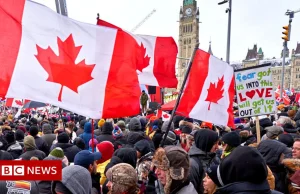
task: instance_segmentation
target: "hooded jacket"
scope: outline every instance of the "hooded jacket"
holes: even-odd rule
[[[112,123],[110,122],[105,122],[101,128],[101,130],[100,135],[96,138],[99,144],[100,143],[104,141],[111,141],[109,142],[114,143],[115,141],[112,135],[113,127]]]
[[[19,158],[19,156],[23,153],[23,149],[21,145],[17,142],[13,142],[12,144],[8,144],[7,152],[9,152],[13,157],[15,159]]]
[[[284,165],[280,163],[280,157],[287,149],[286,145],[276,140],[264,140],[259,144],[257,150],[261,153],[272,172],[275,178],[275,190],[282,192],[286,190],[285,180],[286,174],[284,167]]]
[[[79,137],[84,140],[85,144],[85,149],[88,150],[89,148],[89,142],[92,137],[92,127],[91,123],[87,122],[86,122],[84,126],[84,134],[83,132],[80,136],[79,134]],[[95,138],[96,138],[95,134],[94,137]]]
[[[219,163],[215,159],[216,154],[214,153],[210,153],[210,151],[215,143],[217,142],[218,138],[218,137],[217,133],[207,129],[201,129],[194,134],[194,138],[195,142],[192,146],[189,151],[190,161],[191,166],[190,169],[190,179],[198,193],[203,193],[204,188],[203,187],[203,179],[206,171],[208,167],[212,165],[216,165]]]
[[[70,191],[74,194],[91,194],[92,192],[92,181],[91,176],[89,171],[83,167],[77,165],[73,165],[67,167],[62,170],[62,181],[63,185],[67,187],[69,191]],[[52,186],[52,191],[55,191],[54,184]]]

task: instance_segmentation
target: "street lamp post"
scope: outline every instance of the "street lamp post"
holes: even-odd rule
[[[228,2],[229,4],[229,8],[226,9],[226,13],[228,13],[228,24],[227,41],[227,46],[226,57],[226,61],[229,65],[230,63],[230,52],[231,36],[231,22],[232,6],[232,0],[225,0],[223,1],[218,3],[218,5],[220,5],[224,4]]]

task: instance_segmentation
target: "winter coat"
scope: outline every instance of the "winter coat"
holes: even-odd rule
[[[84,129],[80,128],[76,131],[77,138],[78,137],[82,134],[84,133]]]
[[[97,165],[97,173],[100,173],[101,176],[100,183],[102,185],[104,184],[106,180],[106,176],[104,172],[106,167],[109,162],[110,164],[111,159],[110,159],[106,161]]]
[[[286,186],[285,181],[286,173],[284,167],[284,165],[280,163],[279,159],[280,159],[281,154],[283,154],[287,149],[286,145],[276,140],[268,140],[270,139],[262,141],[257,148],[264,158],[268,166],[271,170],[275,178],[275,190],[282,192],[286,191]]]
[[[267,181],[264,181],[264,182],[260,184],[256,184],[248,182],[238,182],[229,184],[224,186],[225,187],[218,188],[215,194],[259,194],[282,194],[279,192],[275,191],[271,191],[270,189]]]
[[[46,140],[44,140],[40,137],[39,136],[35,136],[34,139],[35,139],[35,143],[38,149],[42,151],[47,155],[49,154],[49,150],[48,145],[45,141]]]
[[[113,144],[114,144],[114,150],[116,150],[123,147],[123,145],[126,145],[127,143],[127,141],[125,137],[123,135],[122,137],[118,137]]]
[[[109,134],[105,133],[102,132],[97,138],[96,136],[96,138],[99,144],[100,143],[104,141],[110,141],[112,143],[116,142],[115,141],[113,137],[111,131]]]
[[[41,137],[46,143],[48,146],[48,148],[50,151],[53,141],[56,140],[56,135],[51,133],[52,134],[45,134],[42,136]]]
[[[82,150],[75,145],[68,143],[57,143],[52,146],[53,149],[57,147],[59,147],[63,150],[64,154],[67,158],[69,162],[69,163],[73,163],[74,161],[75,155]]]
[[[33,157],[37,157],[39,160],[43,160],[46,156],[47,155],[43,152],[39,150],[35,149],[29,149],[25,151],[19,158],[21,158],[23,160],[30,160],[32,156]]]
[[[194,145],[193,145],[188,152],[190,157],[190,179],[198,193],[203,193],[203,180],[206,171],[210,166],[216,164],[213,161],[216,155],[215,153],[206,153],[201,150]]]
[[[6,151],[2,150],[0,150],[0,160],[14,160],[14,159],[11,154]]]
[[[21,145],[17,142],[15,142],[11,144],[8,144],[7,152],[9,152],[13,157],[15,159],[19,158],[19,156],[23,153],[23,149]]]
[[[85,150],[88,150],[89,148],[89,142],[92,137],[92,132],[91,134],[92,130],[91,123],[85,123],[84,130],[84,134],[83,132],[80,136],[79,134],[79,137],[84,140],[85,144]],[[96,138],[95,134],[94,137],[95,138]]]

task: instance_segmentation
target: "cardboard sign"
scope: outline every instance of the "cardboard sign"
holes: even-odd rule
[[[271,66],[267,66],[259,66],[252,68],[246,69],[242,69],[235,72],[235,77],[236,91],[239,113],[239,117],[248,117],[261,115],[274,113],[276,106],[275,94],[273,89],[272,76]]]

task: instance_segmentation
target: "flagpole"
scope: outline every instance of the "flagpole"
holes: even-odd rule
[[[176,103],[173,109],[170,120],[169,121],[166,132],[162,141],[160,147],[163,147],[169,131],[170,130],[171,124],[175,115],[175,113],[178,107],[181,97],[187,81],[189,73],[190,73],[191,67],[194,60],[195,56],[196,53],[199,48],[199,43],[196,43],[194,50],[191,57],[189,61],[189,64],[186,72],[180,89],[179,92],[176,102]]]

